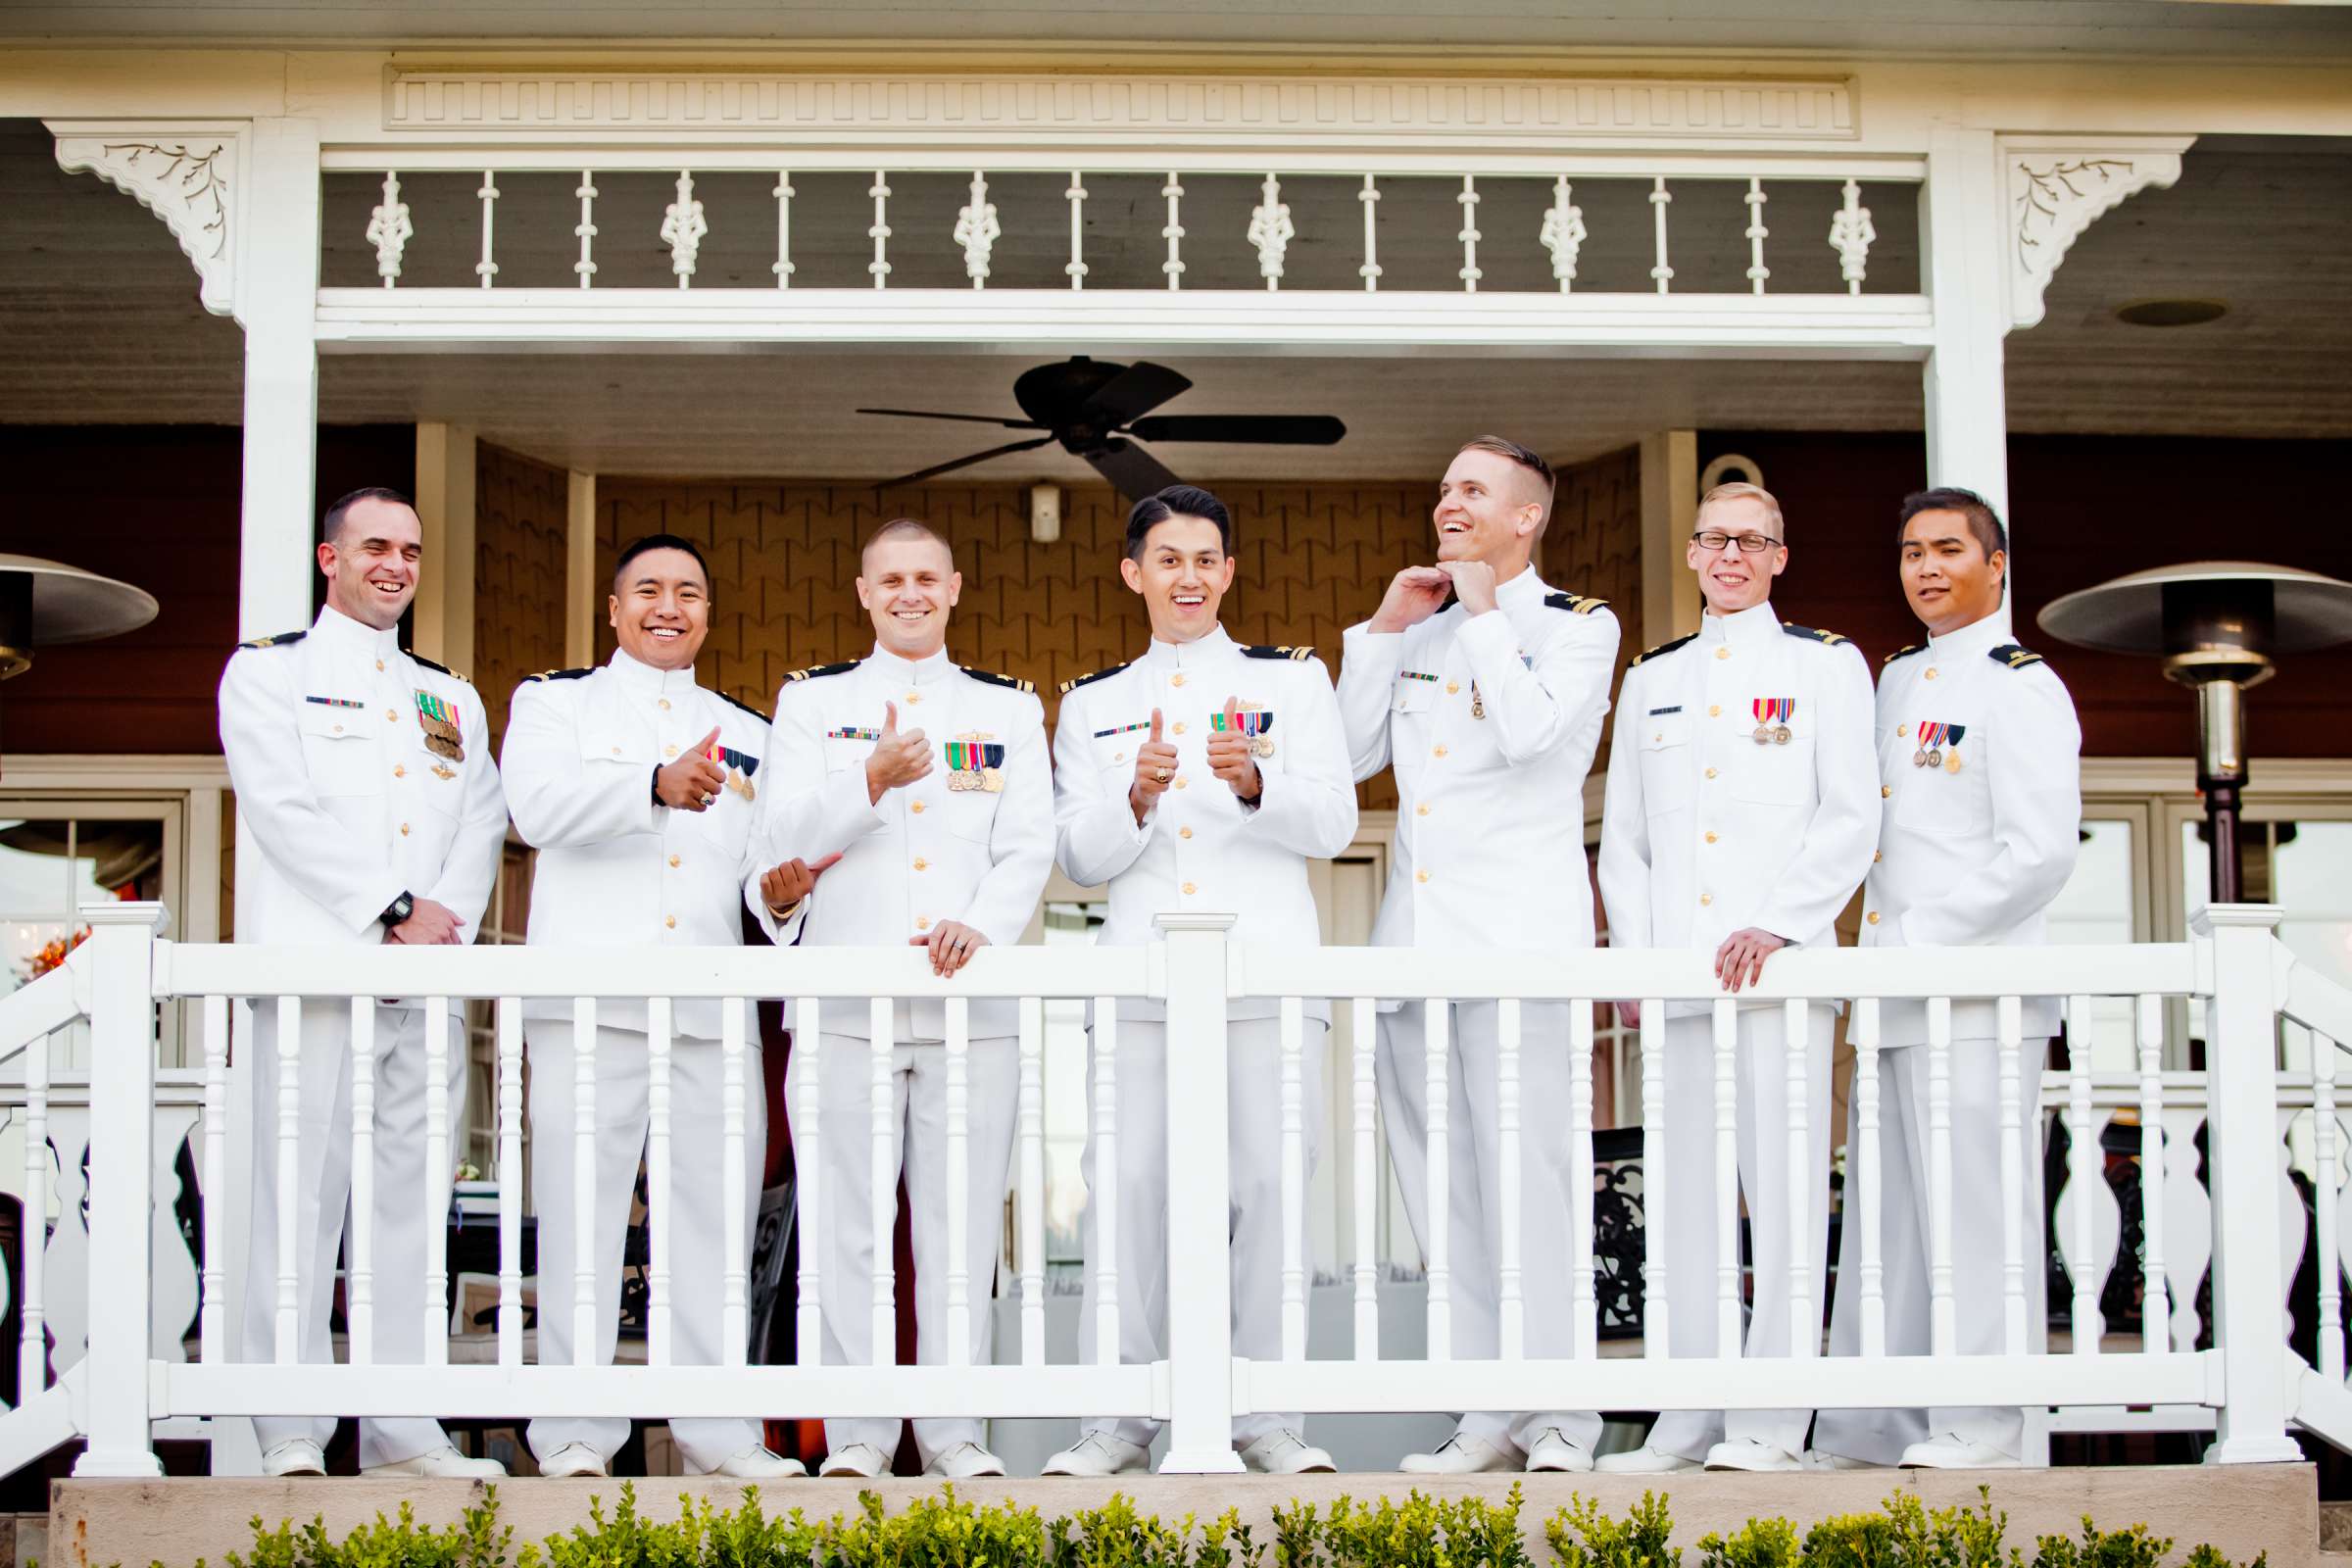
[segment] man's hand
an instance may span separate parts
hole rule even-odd
[[[1715,973],[1726,991],[1737,993],[1744,986],[1758,983],[1767,956],[1788,945],[1783,938],[1758,928],[1744,928],[1727,937],[1716,953]]]
[[[1394,577],[1369,624],[1369,630],[1378,633],[1399,632],[1425,619],[1440,608],[1452,585],[1446,571],[1435,566],[1407,566]]]
[[[1262,791],[1262,780],[1252,756],[1250,738],[1240,733],[1237,699],[1230,696],[1223,711],[1223,731],[1211,734],[1206,746],[1207,759],[1212,771],[1229,785],[1240,800],[1247,802],[1255,801]]]
[[[726,770],[707,755],[721,734],[719,728],[714,728],[687,754],[657,770],[656,794],[664,805],[673,808],[699,812],[709,808],[726,784]]]
[[[1129,799],[1136,821],[1141,825],[1173,777],[1178,761],[1176,748],[1163,739],[1163,722],[1161,710],[1152,710],[1149,740],[1138,749]]]
[[[1448,578],[1454,592],[1467,613],[1475,616],[1496,609],[1496,579],[1494,567],[1485,562],[1462,560],[1443,563],[1436,569]]]
[[[884,792],[919,781],[931,771],[931,756],[923,731],[918,728],[902,733],[897,730],[895,703],[886,703],[886,717],[880,738],[864,765],[869,791],[869,803],[877,804]]]
[[[460,945],[463,923],[448,907],[428,899],[416,898],[410,918],[386,930],[383,940],[386,944],[409,945]]]
[[[961,922],[950,920],[939,922],[928,935],[908,938],[909,945],[928,948],[929,958],[936,976],[947,977],[956,974],[979,948],[988,945],[988,938],[978,930]]]
[[[798,858],[783,862],[762,873],[760,886],[761,897],[771,915],[781,918],[808,897],[819,876],[842,858],[839,851],[811,864]]]
[[[1636,1001],[1621,1001],[1614,1004],[1622,1027],[1628,1029],[1639,1029],[1641,1025],[1642,1013],[1641,1004]]]

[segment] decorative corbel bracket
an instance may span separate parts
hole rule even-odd
[[[2075,138],[2014,136],[2000,138],[2002,175],[2006,198],[2010,319],[2012,327],[2030,327],[2042,320],[2044,291],[2072,244],[2092,222],[2140,190],[2171,187],[2180,175],[2182,155],[2195,138],[2177,136]]]
[[[166,222],[199,274],[201,303],[214,315],[233,315],[235,266],[241,231],[239,205],[244,188],[244,125],[233,123],[128,122],[51,122],[58,163],[68,172],[90,172],[133,198]]]

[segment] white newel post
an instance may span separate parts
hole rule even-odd
[[[2213,996],[2208,1005],[2209,1169],[2215,1214],[2266,1214],[2274,1205],[2279,1156],[2277,1080],[2278,944],[2273,934],[2282,911],[2268,905],[2215,905],[2194,919],[2191,933],[2211,944]],[[2219,1439],[2206,1454],[2207,1463],[2300,1461],[2304,1455],[2285,1431],[2290,1394],[2286,1330],[2281,1307],[2285,1262],[2278,1227],[2268,1223],[2215,1224],[2213,1242],[2214,1335],[2223,1366],[2225,1398],[2219,1413]]]
[[[236,249],[235,313],[245,331],[243,448],[239,613],[240,636],[248,638],[308,625],[312,618],[318,372],[315,328],[321,229],[318,125],[309,120],[264,119],[252,122],[244,173],[249,187],[234,209],[243,235],[230,237]]]
[[[1985,498],[2005,521],[2011,519],[2007,484],[2003,341],[2010,323],[2005,287],[2005,239],[2013,226],[2008,214],[1995,132],[1937,124],[1930,132],[1928,170],[1921,216],[1926,289],[1934,304],[1934,346],[1924,370],[1928,483],[1970,488]]]
[[[1244,1468],[1231,1443],[1235,1378],[1231,1327],[1231,1257],[1224,1183],[1182,1180],[1173,1163],[1221,1173],[1229,1167],[1229,1128],[1227,1080],[1228,945],[1234,915],[1160,914],[1154,923],[1165,938],[1166,1026],[1166,1110],[1171,1166],[1167,1190],[1169,1247],[1167,1401],[1169,1444],[1160,1469],[1170,1473],[1239,1472]]]
[[[79,1477],[154,1477],[163,1473],[151,1447],[150,1371],[151,1216],[155,1193],[153,1143],[156,1043],[152,1001],[156,940],[166,915],[158,903],[106,903],[84,906],[80,915],[90,928],[88,976],[91,1028],[91,1122],[88,1230],[92,1277],[110,1282],[106,1289],[90,1291],[85,1376],[87,1446],[73,1472]]]

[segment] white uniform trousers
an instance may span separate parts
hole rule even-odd
[[[673,1034],[670,1057],[670,1186],[675,1197],[663,1235],[669,1250],[671,1362],[677,1365],[722,1365],[724,1229],[723,1054],[717,1041]],[[578,1365],[574,1329],[577,1207],[574,1024],[568,1019],[529,1019],[523,1024],[530,1067],[528,1101],[533,1140],[532,1187],[537,1224],[537,1327],[540,1365]],[[586,1361],[598,1366],[612,1364],[617,1345],[622,1258],[637,1180],[650,1130],[648,1038],[641,1031],[597,1027],[593,1113],[597,1145],[594,1203],[596,1344]],[[744,1054],[743,1253],[748,1271],[764,1161],[766,1116],[760,1046],[749,1032]],[[760,1428],[748,1418],[694,1418],[669,1421],[672,1436],[687,1463],[706,1473],[760,1440]],[[542,1418],[529,1423],[528,1444],[542,1462],[570,1443],[586,1444],[609,1461],[631,1433],[625,1417]]]
[[[1677,1356],[1714,1356],[1719,1351],[1717,1180],[1713,1023],[1708,1016],[1673,1017],[1665,1023],[1665,1127],[1668,1169],[1663,1204],[1647,1208],[1646,1222],[1666,1227],[1670,1352]],[[1753,1293],[1740,1354],[1750,1357],[1786,1357],[1791,1353],[1788,1281],[1795,1238],[1790,1229],[1788,1070],[1785,1014],[1778,1004],[1739,1010],[1735,1058],[1739,1190],[1744,1196],[1752,1247]],[[1808,1009],[1805,1083],[1807,1134],[1805,1236],[1812,1309],[1807,1354],[1819,1354],[1827,1255],[1834,1014],[1818,1004]],[[1811,1409],[1703,1410],[1663,1411],[1646,1440],[1651,1447],[1700,1461],[1717,1441],[1752,1439],[1795,1454],[1803,1450]]]
[[[1496,1004],[1450,1003],[1446,1102],[1448,1175],[1446,1243],[1454,1355],[1461,1359],[1494,1359],[1499,1355],[1499,1147]],[[1530,1358],[1568,1358],[1573,1352],[1568,1107],[1570,1103],[1569,1003],[1523,1003],[1520,1010],[1521,1157],[1521,1267],[1525,1351]],[[1380,1015],[1376,1073],[1391,1157],[1417,1243],[1428,1255],[1426,1058],[1423,1003],[1409,1002]],[[1547,1426],[1591,1450],[1602,1427],[1597,1412],[1464,1412],[1458,1429],[1499,1446],[1522,1451]]]
[[[2003,1231],[2000,1200],[1999,1055],[1996,1040],[1955,1038],[1950,1047],[1950,1131],[1954,1191],[1950,1212],[1957,1354],[1997,1354],[2003,1352]],[[1932,1353],[1929,1188],[1930,1049],[1915,1046],[1881,1050],[1882,1269],[1886,1349],[1891,1356]],[[1908,1445],[1949,1432],[2022,1457],[2023,1414],[2018,1407],[1943,1406],[1821,1411],[1814,1446],[1843,1456],[1890,1465]],[[2021,1093],[2024,1110],[2022,1232],[2030,1349],[2046,1344],[2046,1251],[2041,1215],[2039,1076],[2048,1041],[2030,1037],[2021,1046]],[[1839,1286],[1832,1315],[1832,1354],[1859,1354],[1861,1265],[1856,1181],[1868,1179],[1859,1169],[1859,1142],[1849,1115],[1848,1177],[1839,1253]]]
[[[1233,1354],[1275,1362],[1282,1358],[1282,1059],[1279,1019],[1237,1019],[1228,1025],[1229,1213]],[[1166,1026],[1159,1020],[1120,1020],[1116,1030],[1115,1124],[1117,1141],[1116,1255],[1120,1363],[1145,1364],[1166,1358],[1168,1299]],[[1308,1016],[1302,1029],[1301,1085],[1304,1150],[1309,1183],[1318,1153],[1317,1126],[1327,1023]],[[1091,1200],[1082,1225],[1087,1267],[1080,1329],[1080,1362],[1093,1365],[1097,1356],[1097,1209]],[[1232,1441],[1238,1449],[1276,1430],[1302,1428],[1299,1412],[1258,1412],[1235,1416]],[[1156,1419],[1090,1418],[1083,1427],[1149,1447],[1160,1429]],[[1082,1164],[1087,1188],[1097,1194],[1092,1119]],[[1306,1211],[1302,1203],[1299,1247],[1312,1271]],[[1090,1051],[1087,1103],[1093,1102],[1095,1074]]]
[[[792,1125],[796,1169],[820,1171],[821,1250],[819,1284],[825,1365],[863,1366],[872,1361],[872,1278],[877,1258],[894,1245],[888,1230],[877,1237],[872,1223],[874,1047],[867,1039],[825,1032],[820,1036],[818,1152],[808,1148],[804,1128]],[[890,1046],[888,1125],[890,1170],[904,1173],[910,1214],[918,1365],[946,1365],[949,1359],[947,1052],[939,1042]],[[1017,1104],[1018,1042],[1008,1036],[970,1040],[965,1070],[967,1167],[964,1222],[970,1365],[990,1364],[990,1313]],[[891,1418],[828,1419],[825,1438],[830,1451],[864,1442],[891,1455],[898,1450],[904,1422]],[[911,1426],[924,1466],[961,1442],[983,1443],[983,1422],[968,1418],[919,1418]],[[896,1343],[880,1348],[884,1364],[895,1361]],[[797,1071],[786,1090],[797,1104]],[[827,1004],[863,1009],[863,1003]]]
[[[423,1359],[424,1262],[427,1227],[446,1224],[445,1214],[424,1211],[427,1050],[422,1006],[376,1006],[374,1016],[374,1092],[370,1271],[373,1363],[418,1365]],[[353,1177],[351,1004],[338,1000],[303,1003],[296,1181],[300,1331],[299,1359],[306,1364],[332,1363],[329,1313],[338,1247],[343,1236]],[[263,1364],[273,1360],[278,1259],[277,1214],[279,1049],[275,999],[262,998],[253,1005],[252,1128],[255,1144],[243,1340],[243,1359]],[[449,1443],[438,1422],[428,1418],[371,1418],[361,1421],[360,1457],[363,1468],[393,1463],[428,1452]],[[447,1069],[450,1167],[462,1156],[466,1059],[462,1009],[451,1006]],[[333,1437],[334,1417],[256,1417],[255,1430],[262,1448],[306,1437],[323,1446]],[[446,1334],[446,1309],[436,1319]]]

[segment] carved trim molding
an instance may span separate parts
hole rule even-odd
[[[118,125],[56,124],[56,158],[66,172],[90,172],[134,199],[165,221],[199,274],[201,303],[214,315],[232,315],[238,198],[242,183],[242,132],[220,127],[125,123]]]
[[[1854,89],[1846,79],[1666,78],[1522,79],[1126,76],[855,75],[704,73],[505,73],[385,68],[384,128],[428,132],[644,132],[739,134],[759,131],[915,139],[977,130],[1013,138],[1261,140],[1269,134],[1373,141],[1400,138],[1526,143],[1557,138],[1649,141],[1689,139],[1850,142],[1858,135]]]
[[[2044,290],[2074,242],[2097,220],[2134,194],[2149,187],[2170,188],[2181,173],[2181,155],[2194,139],[2185,136],[2069,141],[2044,138],[2003,138],[2002,167],[2007,199],[2011,320],[2014,327],[2032,327],[2044,317]]]

